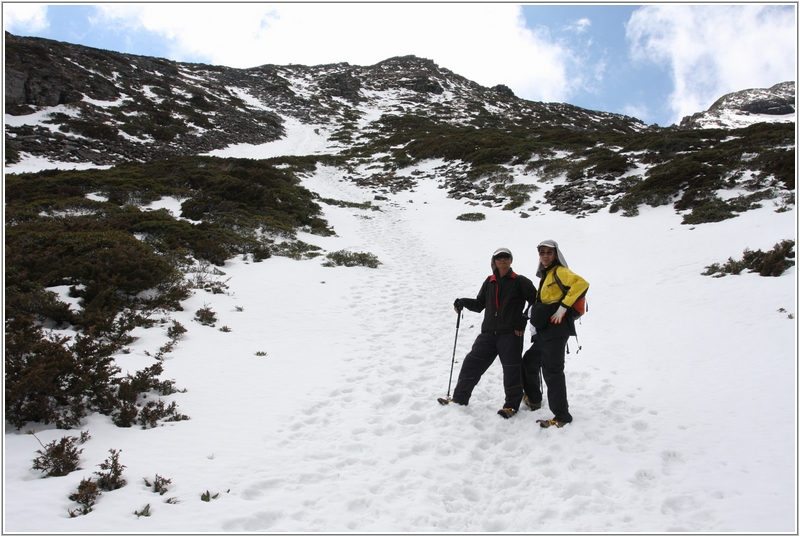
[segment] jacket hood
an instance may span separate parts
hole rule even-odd
[[[556,251],[556,258],[551,266],[556,265],[561,265],[568,268],[568,265],[565,258],[556,241],[554,240],[545,240],[537,245],[537,251],[540,247],[544,246],[552,248]],[[543,278],[547,270],[540,260],[536,274],[537,278]]]

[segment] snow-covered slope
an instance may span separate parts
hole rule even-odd
[[[233,258],[223,268],[230,290],[224,294],[196,293],[171,317],[190,329],[165,360],[165,375],[188,392],[169,395],[191,419],[148,430],[116,428],[106,416],[94,415],[80,427],[93,437],[82,446],[81,469],[65,477],[43,479],[30,465],[41,446],[25,429],[33,429],[43,444],[76,433],[33,424],[19,431],[6,427],[4,447],[4,531],[37,533],[412,532],[596,533],[693,532],[797,532],[796,445],[796,266],[777,279],[748,274],[714,279],[700,274],[708,264],[740,257],[744,248],[769,250],[778,240],[794,238],[796,209],[778,213],[770,203],[719,223],[685,227],[670,206],[646,209],[633,220],[601,211],[580,220],[560,212],[540,211],[528,218],[494,207],[476,207],[448,196],[437,180],[419,180],[414,188],[375,200],[376,190],[360,188],[334,168],[320,166],[303,184],[323,197],[378,204],[380,211],[325,205],[325,214],[338,236],[312,239],[325,249],[372,252],[383,262],[378,268],[326,268],[320,260],[298,261],[275,257],[256,264]],[[503,400],[500,365],[495,363],[480,382],[468,407],[440,407],[435,398],[446,394],[452,357],[456,360],[454,378],[479,329],[481,316],[467,312],[456,334],[452,299],[476,294],[489,269],[490,252],[502,245],[513,250],[515,271],[533,278],[537,261],[535,244],[556,238],[574,270],[590,281],[589,310],[579,328],[580,347],[571,339],[566,371],[573,423],[562,429],[539,429],[534,420],[551,416],[547,408],[505,420],[495,415]],[[102,495],[91,513],[70,519],[67,511],[78,506],[67,498],[109,455],[109,449],[119,449],[127,486]],[[326,142],[324,132],[289,124],[290,138],[260,147],[236,147],[236,156],[264,157],[288,153],[309,154]],[[125,373],[153,364],[152,354],[167,341],[166,325],[136,330],[130,354],[117,357]],[[207,305],[219,315],[215,328],[193,322],[194,311]],[[429,160],[408,171],[427,178],[443,162]],[[164,496],[144,483],[157,475],[172,480]],[[478,210],[487,214],[483,222],[459,222],[457,215]],[[158,205],[178,211],[179,204],[165,199]],[[149,504],[150,517],[134,515]],[[207,490],[217,499],[200,500]]]

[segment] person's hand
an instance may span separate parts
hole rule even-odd
[[[463,308],[463,304],[461,303],[460,299],[456,298],[454,302],[454,308],[456,312],[460,313]]]
[[[562,321],[567,310],[566,306],[560,305],[556,312],[552,315],[550,320],[555,324],[560,324]]]

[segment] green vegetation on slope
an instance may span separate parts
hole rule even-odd
[[[297,241],[290,247],[298,229],[325,236],[333,233],[323,219],[314,194],[299,185],[296,173],[310,170],[315,164],[307,159],[280,159],[272,162],[204,157],[189,157],[138,164],[128,164],[105,170],[66,171],[50,170],[32,174],[7,175],[5,193],[5,257],[6,414],[10,422],[20,427],[28,421],[41,421],[69,429],[91,410],[111,415],[118,425],[127,427],[146,414],[143,426],[153,425],[153,410],[138,406],[137,394],[153,390],[171,394],[172,384],[155,379],[161,373],[160,362],[128,379],[119,377],[112,356],[132,340],[128,333],[136,326],[151,326],[150,313],[182,309],[179,302],[189,296],[190,288],[181,271],[196,260],[221,265],[233,255],[250,255],[255,262],[271,257],[273,250],[299,257],[315,248]],[[182,218],[175,218],[167,210],[144,210],[140,207],[167,195],[182,199]],[[80,311],[74,311],[47,288],[67,285],[71,297],[80,299]],[[45,335],[45,326],[72,326],[79,331],[75,339]],[[182,419],[173,406],[158,415],[159,419]],[[176,325],[172,343],[161,349],[158,356],[170,350],[182,331]],[[94,201],[89,194],[108,201]]]

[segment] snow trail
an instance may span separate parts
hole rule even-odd
[[[452,298],[474,294],[489,268],[477,279],[460,281],[434,242],[409,221],[413,208],[400,197],[381,206],[381,210],[351,216],[346,241],[378,256],[382,264],[377,270],[356,268],[359,274],[342,299],[351,334],[342,350],[341,377],[329,387],[313,392],[257,449],[264,457],[264,466],[233,484],[234,494],[254,504],[250,514],[229,517],[223,524],[223,531],[385,531],[420,532],[443,531],[488,532],[598,531],[607,528],[628,532],[647,526],[657,531],[697,531],[719,525],[709,496],[697,490],[687,476],[703,472],[702,463],[676,448],[678,441],[659,432],[659,411],[638,404],[636,391],[621,393],[614,380],[616,370],[602,371],[595,356],[590,362],[571,355],[566,369],[571,402],[578,410],[578,425],[542,431],[534,421],[550,415],[548,410],[522,411],[510,421],[495,415],[503,400],[499,361],[491,367],[476,389],[470,407],[440,407],[434,400],[446,390],[455,331]],[[462,360],[479,330],[481,316],[467,313],[461,324],[453,380],[454,387]],[[323,195],[345,200],[364,194],[322,172],[313,188]],[[283,504],[298,505],[296,512],[265,509],[278,496]],[[386,347],[391,342],[402,342],[403,348]],[[299,460],[294,453],[312,453]],[[647,493],[659,488],[658,497]]]

